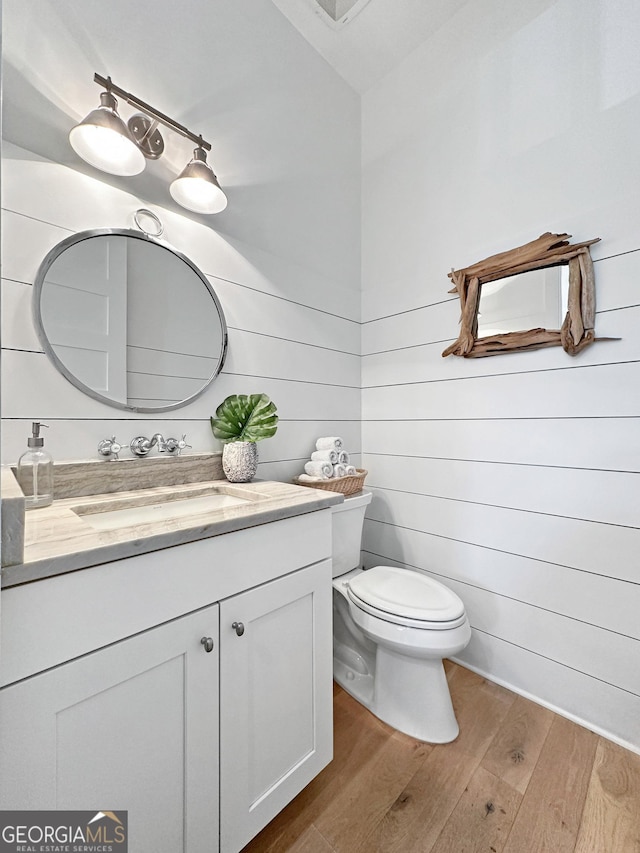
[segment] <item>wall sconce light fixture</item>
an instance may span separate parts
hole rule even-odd
[[[188,210],[208,214],[221,212],[227,205],[227,199],[206,159],[206,151],[212,150],[209,143],[169,117],[112,83],[110,76],[105,78],[95,73],[93,81],[105,88],[100,97],[100,106],[90,112],[82,122],[72,128],[69,135],[70,144],[81,158],[98,169],[115,175],[132,176],[144,171],[146,159],[158,159],[164,151],[164,140],[158,128],[159,123],[197,144],[192,159],[181,173],[170,185],[170,192],[175,201]],[[133,115],[126,124],[118,114],[115,94],[142,112]]]

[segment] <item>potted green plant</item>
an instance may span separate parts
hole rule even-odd
[[[255,475],[258,463],[257,442],[276,435],[278,419],[276,406],[265,393],[252,395],[229,395],[216,409],[215,417],[210,418],[211,427],[214,437],[223,442],[222,463],[225,475],[230,482],[249,482]]]

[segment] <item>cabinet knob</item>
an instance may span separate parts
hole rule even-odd
[[[205,651],[208,653],[212,652],[214,645],[214,640],[210,637],[202,637],[200,642],[204,647]]]
[[[234,629],[238,637],[242,636],[244,634],[245,628],[243,623],[241,622],[233,622],[231,627]]]

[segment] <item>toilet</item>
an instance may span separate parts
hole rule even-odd
[[[371,493],[363,491],[332,507],[333,549],[333,618],[334,678],[336,682],[380,719],[399,731],[423,741],[434,743],[446,743],[455,739],[459,732],[443,666],[443,658],[455,655],[467,646],[471,636],[470,626],[462,600],[451,590],[422,572],[382,565],[364,571],[359,567],[362,532],[366,508],[372,498]]]

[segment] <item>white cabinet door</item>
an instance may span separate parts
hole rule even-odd
[[[221,710],[220,747],[221,853],[236,853],[286,805],[332,759],[332,657],[331,562],[327,560],[220,602],[221,671],[220,676]]]
[[[206,853],[218,850],[218,606],[213,605],[3,689],[0,693],[0,809],[127,810],[131,853]],[[200,642],[203,637],[211,637],[215,645],[210,654]]]

